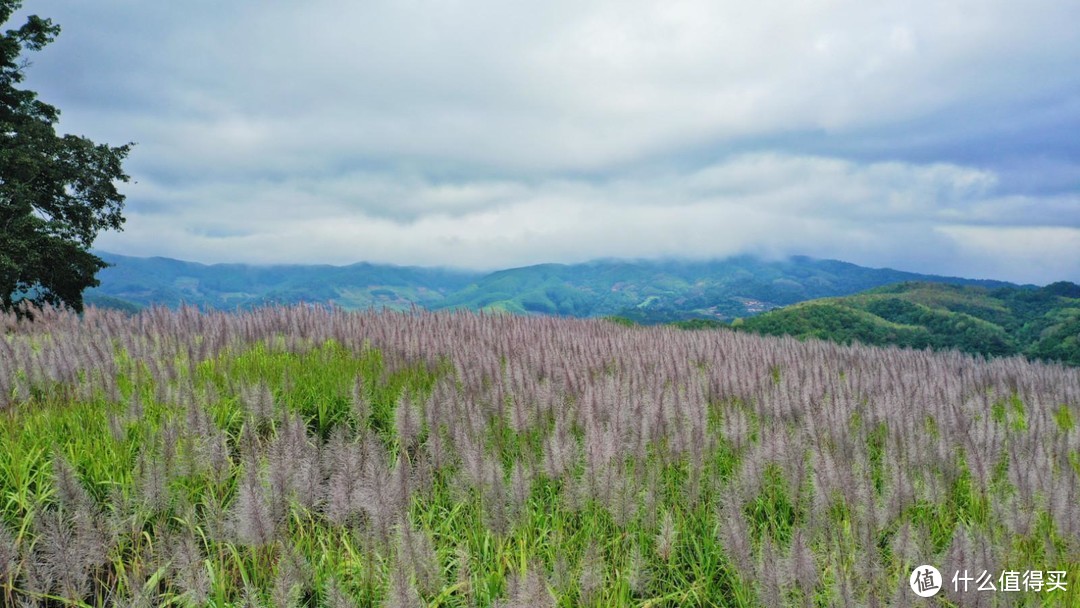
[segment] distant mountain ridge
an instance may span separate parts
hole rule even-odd
[[[834,260],[819,260],[797,255],[786,260],[770,261],[750,256],[736,256],[720,260],[704,261],[649,261],[603,260],[574,265],[544,264],[493,272],[436,304],[433,308],[457,308],[499,310],[516,313],[554,314],[580,317],[621,316],[643,324],[693,319],[730,319],[752,315],[786,305],[814,298],[853,294],[871,288],[903,281],[930,281],[969,285],[1004,286],[1010,283],[916,274],[888,269],[872,269]]]
[[[647,323],[697,319],[729,320],[816,298],[842,296],[902,281],[926,281],[989,287],[1015,286],[1011,283],[917,274],[889,269],[866,268],[850,263],[797,256],[784,260],[765,260],[748,255],[710,261],[638,260],[600,260],[579,264],[543,264],[484,273],[444,269],[360,263],[346,266],[292,265],[201,264],[160,257],[144,258],[97,252],[111,266],[99,272],[100,286],[85,293],[89,304],[131,309],[153,305],[176,307],[183,303],[215,309],[242,309],[268,304],[329,303],[348,309],[383,308],[402,310],[417,306],[433,310],[462,309],[589,317],[616,315]]]
[[[303,302],[330,302],[349,309],[376,307],[407,309],[414,305],[424,306],[440,300],[478,278],[479,274],[465,271],[359,263],[346,266],[316,265],[286,265],[204,264],[161,257],[144,258],[97,252],[111,266],[99,272],[100,286],[86,292],[87,303],[114,305],[120,300],[141,307],[156,305],[175,307],[184,304],[219,309],[238,309],[270,304],[293,304]]]

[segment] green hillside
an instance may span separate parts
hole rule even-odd
[[[1040,288],[960,286],[937,283],[911,282],[877,288],[853,296],[821,299],[799,303],[735,322],[732,327],[761,334],[821,338],[843,343],[857,342],[876,345],[893,345],[916,348],[956,349],[966,352],[994,356],[1022,354],[1032,358],[1059,361],[1072,365],[1080,365],[1080,286],[1063,281]]]

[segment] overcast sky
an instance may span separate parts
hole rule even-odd
[[[816,0],[512,1],[508,0],[268,1],[27,0],[23,12],[49,17],[64,28],[56,42],[32,56],[26,85],[63,111],[59,130],[114,144],[137,141],[126,167],[135,182],[127,186],[126,230],[100,236],[98,248],[128,255],[160,255],[205,262],[375,262],[493,268],[609,257],[720,257],[735,253],[802,254],[907,270],[1038,283],[1080,279],[1080,11],[1076,0]]]

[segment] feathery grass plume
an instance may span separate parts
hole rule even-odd
[[[39,595],[54,594],[74,603],[84,601],[90,590],[90,572],[92,565],[84,562],[79,539],[74,525],[63,517],[59,511],[48,510],[39,513],[34,521],[37,539],[35,545],[34,560],[29,573],[29,589]]]
[[[371,414],[371,404],[362,375],[356,374],[354,377],[351,389],[350,398],[351,411],[354,419],[360,427],[367,426],[369,418]]]
[[[762,540],[762,546],[760,560],[755,571],[755,576],[760,587],[762,603],[766,606],[782,606],[782,599],[783,595],[781,573],[782,567],[778,558],[778,553],[771,537],[765,536]]]
[[[257,468],[250,463],[245,465],[239,481],[234,502],[230,510],[229,519],[231,528],[238,541],[246,546],[259,547],[269,545],[276,537],[278,522],[274,519],[270,498],[262,482]]]
[[[155,608],[162,603],[159,597],[150,589],[146,588],[145,584],[145,580],[134,582],[128,577],[126,586],[127,592],[114,598],[116,608]]]
[[[129,559],[126,567],[117,573],[118,579],[117,587],[126,590],[121,596],[122,604],[134,607],[154,608],[162,603],[158,595],[164,586],[153,584],[148,584],[149,579],[159,571],[163,573],[168,569],[168,565],[160,564],[161,558],[155,554],[154,545],[146,543],[131,545]],[[140,528],[136,534],[140,534],[144,531]]]
[[[331,522],[337,525],[346,525],[360,512],[358,508],[361,477],[363,465],[363,454],[358,444],[349,440],[345,427],[338,426],[332,432],[324,450],[324,463],[326,470],[326,482],[322,491],[321,509],[324,516]]]
[[[198,455],[203,469],[209,471],[211,480],[217,485],[221,485],[227,481],[233,465],[231,457],[227,434],[214,428],[200,443]]]
[[[520,459],[516,459],[512,465],[511,478],[511,490],[510,494],[513,502],[515,513],[519,513],[523,511],[527,504],[531,493],[532,485],[532,474],[527,464],[523,463]]]
[[[484,445],[478,437],[470,436],[472,435],[461,425],[455,428],[454,445],[461,463],[460,472],[468,483],[475,488],[481,488],[486,480],[486,463]]]
[[[167,553],[170,558],[169,571],[172,581],[181,592],[182,603],[189,606],[204,606],[209,596],[211,580],[204,564],[204,556],[198,540],[190,527],[180,532],[174,534],[164,543],[168,546]]]
[[[1080,487],[1077,482],[1080,472],[1063,469],[1058,481],[1051,488],[1048,499],[1048,508],[1057,533],[1059,537],[1068,541],[1076,548],[1080,539]]]
[[[546,473],[553,479],[558,479],[563,477],[570,471],[578,456],[578,447],[576,439],[571,435],[570,430],[571,421],[566,416],[561,409],[557,414],[553,432],[545,439],[544,460]]]
[[[93,507],[93,502],[80,481],[76,472],[65,457],[58,450],[54,450],[53,465],[54,487],[56,499],[61,508],[69,513],[73,513]]]
[[[0,590],[14,578],[17,572],[16,570],[19,559],[19,552],[14,539],[10,533],[2,523],[0,523]]]
[[[485,526],[496,536],[503,536],[509,531],[510,523],[508,509],[508,494],[503,477],[502,465],[493,457],[485,466],[487,472],[486,481],[482,487],[482,513]]]
[[[661,521],[660,527],[655,540],[655,549],[657,554],[661,560],[666,561],[670,560],[674,551],[676,542],[677,532],[673,517],[670,511],[665,511]]]
[[[656,467],[652,466],[646,466],[644,474],[643,487],[640,493],[640,499],[637,511],[639,519],[646,530],[655,530],[659,499],[659,482]]]
[[[240,603],[241,608],[264,608],[265,605],[260,596],[259,590],[250,584],[245,583],[243,586],[243,595],[241,605]]]
[[[233,533],[230,515],[223,503],[227,499],[224,494],[220,496],[203,496],[199,503],[198,526],[209,545],[210,542],[222,544],[233,541],[235,537]]]
[[[204,460],[201,455],[203,441],[201,437],[185,430],[179,436],[179,443],[177,447],[178,458],[174,477],[182,477],[193,478],[202,475],[207,468]]]
[[[837,585],[840,603],[837,605],[844,608],[854,608],[861,605],[856,600],[852,579],[849,573],[837,567]]]
[[[150,450],[151,446],[144,446],[139,452],[136,458],[136,466],[133,477],[137,496],[141,504],[152,513],[156,513],[165,509],[169,500],[167,488],[167,476],[164,460],[154,457]]]
[[[125,413],[126,421],[130,423],[142,420],[145,410],[140,393],[137,387],[132,390]]]
[[[555,608],[555,599],[548,590],[545,578],[542,572],[542,567],[537,564],[534,564],[515,577],[509,577],[509,588],[506,600],[497,600],[493,605],[497,608]]]
[[[945,554],[943,571],[958,572],[969,571],[973,576],[977,576],[978,569],[988,567],[989,564],[980,564],[968,526],[959,523],[955,528],[953,536]],[[966,595],[962,587],[954,594],[948,596],[961,602],[965,602],[962,596]],[[943,591],[949,592],[953,589],[943,589]]]
[[[429,531],[422,529],[414,529],[411,524],[403,519],[398,528],[397,552],[404,557],[412,571],[418,592],[427,595],[433,595],[442,585],[442,570],[434,546],[434,541]]]
[[[171,420],[166,420],[162,425],[160,431],[154,435],[153,441],[157,454],[162,460],[167,481],[175,478],[178,471],[177,461],[178,451],[182,430],[179,424]]]
[[[17,377],[13,383],[14,385],[12,402],[16,404],[25,403],[29,403],[33,397],[30,388],[30,381]]]
[[[71,536],[67,537],[56,529],[51,530],[56,538],[63,538],[65,549],[70,553],[69,558],[78,561],[81,567],[88,570],[106,563],[106,555],[115,540],[107,521],[81,483],[74,469],[62,455],[56,454],[53,460],[54,486],[60,509],[58,513],[59,526],[70,531]]]
[[[389,583],[383,603],[383,608],[421,608],[423,604],[410,575],[410,570],[402,554],[398,553],[395,563],[391,569]]]
[[[471,558],[467,546],[463,544],[456,545],[454,553],[455,577],[455,584],[459,586],[461,593],[471,605],[474,602],[472,584],[472,577],[473,571],[471,563]]]
[[[410,479],[409,483],[412,499],[418,499],[424,501],[431,501],[435,488],[435,470],[428,454],[420,451],[414,458],[412,466],[409,471]]]
[[[424,444],[426,447],[434,470],[437,471],[441,470],[449,464],[451,460],[450,450],[444,437],[442,425],[436,424],[431,424]]]
[[[125,441],[127,433],[124,423],[123,417],[115,413],[110,413],[108,416],[108,424],[110,435],[114,441],[119,442]]]
[[[268,474],[272,513],[273,518],[279,521],[284,519],[293,500],[310,510],[319,495],[320,478],[321,474],[317,447],[309,440],[305,423],[299,416],[293,413],[286,413],[277,429],[277,433],[268,448]]]
[[[643,554],[639,545],[634,542],[628,561],[626,571],[627,582],[629,586],[631,593],[638,597],[645,596],[653,580],[652,574],[649,568],[648,561]]]
[[[900,518],[907,509],[916,502],[916,492],[912,480],[907,470],[909,464],[900,460],[888,460],[890,473],[886,488],[887,496],[886,507],[884,513],[885,519],[892,520]]]
[[[323,605],[327,608],[358,608],[359,604],[356,600],[344,591],[336,577],[332,577],[327,584],[324,593],[324,600]]]
[[[70,514],[74,528],[75,536],[75,543],[73,547],[77,559],[86,567],[92,570],[107,564],[109,552],[116,542],[117,538],[108,521],[102,512],[95,507],[87,507]]]
[[[740,577],[749,580],[754,571],[754,567],[749,530],[738,503],[737,499],[726,498],[717,512],[722,544],[729,559]]]
[[[909,521],[905,521],[897,530],[891,541],[891,550],[895,561],[902,569],[917,566],[924,557],[921,553],[922,547],[918,528]]]
[[[241,428],[237,441],[237,445],[241,461],[244,466],[257,466],[262,456],[263,442],[259,437],[254,424],[250,421],[244,423]]]
[[[283,541],[278,543],[278,560],[271,595],[275,605],[281,608],[288,608],[299,605],[300,599],[305,589],[311,585],[311,567],[307,561],[292,545]]]
[[[358,501],[354,508],[365,513],[379,541],[380,546],[387,547],[392,537],[392,526],[399,514],[408,503],[409,495],[407,462],[400,458],[392,470],[386,462],[388,457],[379,442],[375,440],[369,440],[365,442],[365,458],[359,489],[356,495]]]
[[[998,522],[1002,523],[1012,537],[1026,537],[1032,533],[1034,522],[1037,512],[1036,505],[1029,499],[1019,497],[1015,495],[1011,495],[1006,498],[992,501],[991,506],[994,517]]]
[[[522,396],[512,396],[508,398],[509,422],[510,427],[514,432],[519,433],[525,432],[531,425],[530,414],[524,399]]]
[[[601,477],[601,471],[616,457],[616,433],[609,427],[600,423],[593,423],[586,426],[584,447],[586,467],[585,472],[594,495],[598,494],[603,488],[603,481]]]
[[[590,497],[590,482],[583,476],[578,478],[570,477],[563,481],[560,496],[560,503],[567,512],[577,515],[581,513],[586,507]]]
[[[274,417],[276,408],[273,393],[267,384],[261,382],[253,386],[246,386],[241,388],[241,402],[258,428],[265,428]]]
[[[553,587],[558,597],[562,597],[568,595],[575,583],[569,558],[564,550],[555,555],[554,560],[551,581]],[[565,546],[561,543],[556,543],[556,546]]]
[[[417,442],[420,434],[420,420],[408,394],[404,390],[397,400],[395,412],[395,430],[401,451],[410,451]]]
[[[627,470],[623,470],[615,476],[612,487],[608,493],[608,499],[604,506],[611,516],[615,524],[621,528],[626,527],[632,519],[636,505],[636,498],[640,488],[634,474]]]
[[[593,605],[599,600],[599,596],[604,584],[605,564],[599,545],[594,540],[589,543],[581,559],[578,580],[578,586],[580,597],[581,605]]]
[[[813,554],[807,542],[805,530],[800,528],[794,531],[790,551],[791,576],[798,588],[806,599],[808,605],[819,577],[819,572],[814,560]]]
[[[205,390],[196,392],[194,388],[190,388],[188,398],[186,402],[186,431],[198,437],[205,437],[209,435],[212,429],[216,428],[210,418],[209,414],[206,410],[203,402],[209,400]]]

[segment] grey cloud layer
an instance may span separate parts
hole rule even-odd
[[[817,2],[518,2],[472,1],[165,3],[53,0],[29,7],[66,27],[58,42],[36,57],[29,83],[65,110],[63,128],[101,139],[140,142],[128,166],[140,183],[130,190],[128,230],[102,239],[99,245],[123,252],[212,260],[436,263],[487,266],[620,255],[718,255],[740,251],[817,254],[934,272],[945,271],[1036,281],[1078,277],[1080,143],[1039,149],[1042,131],[1080,122],[1080,45],[1075,38],[1075,5],[1069,0],[953,2],[828,0]],[[955,151],[967,146],[1002,162],[965,163]],[[794,144],[810,132],[827,144],[820,152]],[[1011,119],[1027,130],[1020,135],[1000,126]],[[917,147],[921,159],[904,158]]]
[[[150,212],[132,213],[128,232],[101,240],[106,249],[125,242],[132,250],[194,257],[201,260],[351,262],[360,259],[384,262],[495,268],[545,261],[577,261],[606,256],[719,256],[748,251],[772,255],[797,253],[844,258],[863,263],[1029,281],[1048,281],[1080,274],[1080,261],[1071,252],[1080,251],[1080,197],[1040,198],[997,195],[994,174],[948,164],[860,163],[829,158],[770,154],[738,155],[694,172],[584,180],[557,178],[530,181],[490,180],[433,181],[394,175],[355,173],[334,179],[234,184],[204,184],[190,190],[139,185],[138,197],[163,201]]]

